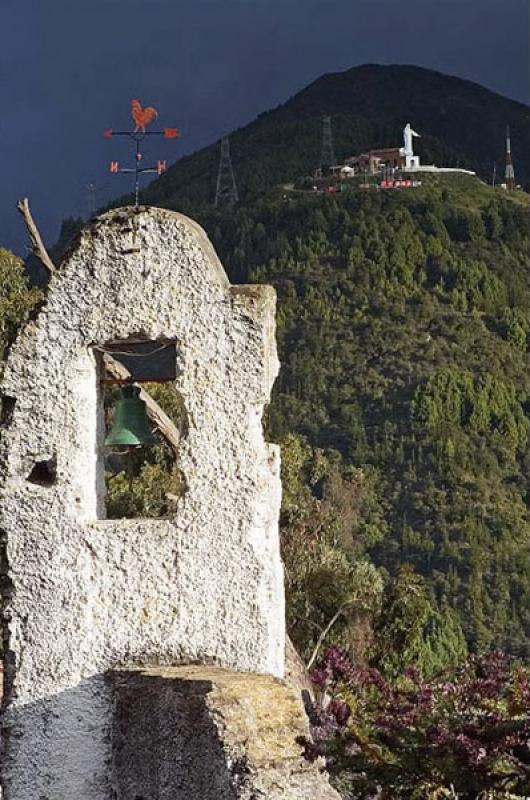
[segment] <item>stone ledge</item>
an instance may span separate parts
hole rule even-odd
[[[338,796],[331,787],[317,764],[310,764],[303,759],[297,739],[308,734],[307,719],[296,693],[279,680],[267,675],[235,673],[211,666],[182,666],[173,668],[161,667],[128,670],[112,674],[116,705],[113,739],[114,771],[118,798],[140,797],[144,800],[155,797],[165,800],[291,800],[337,800]]]

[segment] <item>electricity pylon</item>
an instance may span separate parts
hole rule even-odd
[[[511,149],[511,141],[510,128],[508,125],[506,135],[506,167],[505,178],[508,191],[515,191],[516,186],[515,173]]]
[[[226,135],[221,138],[221,153],[217,178],[215,205],[216,208],[223,206],[229,207],[235,205],[239,200],[237,187],[231,159],[229,137]]]
[[[335,164],[335,160],[331,122],[331,116],[327,116],[323,118],[323,134],[322,145],[321,162],[320,166],[324,169],[332,166]]]
[[[88,218],[89,219],[95,216],[97,209],[97,186],[92,182],[86,185],[86,207]]]

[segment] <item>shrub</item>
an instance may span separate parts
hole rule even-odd
[[[407,668],[399,678],[390,683],[375,669],[355,670],[344,651],[333,646],[312,674],[318,697],[311,711],[312,742],[304,741],[307,759],[324,756],[334,780],[351,800],[406,800],[451,797],[463,800],[523,798],[530,793],[530,674],[501,652],[469,657],[464,664],[427,682],[415,667]]]

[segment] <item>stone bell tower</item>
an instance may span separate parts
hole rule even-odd
[[[209,240],[196,224],[181,215],[157,209],[123,209],[100,216],[83,234],[52,279],[46,304],[21,333],[11,352],[3,379],[2,490],[0,521],[4,545],[4,625],[6,692],[3,716],[2,786],[5,800],[109,800],[112,796],[135,799],[141,794],[120,791],[116,751],[116,709],[120,704],[116,682],[135,688],[124,677],[144,668],[210,665],[211,669],[282,676],[284,641],[283,580],[278,541],[280,489],[278,448],[264,442],[261,421],[278,368],[274,332],[275,293],[268,286],[231,286]],[[130,342],[174,343],[176,386],[185,406],[190,426],[177,457],[187,488],[169,519],[107,520],[105,514],[100,347]],[[144,676],[145,689],[156,707],[163,696]],[[121,752],[134,746],[124,737],[121,717]],[[129,698],[129,711],[134,718],[134,698]]]
[[[279,551],[278,520],[281,494],[278,447],[265,443],[261,421],[278,369],[275,341],[275,292],[268,286],[231,286],[206,235],[194,222],[176,213],[147,208],[112,210],[87,227],[52,279],[46,302],[12,347],[3,382],[1,533],[3,540],[4,659],[6,682],[2,720],[1,782],[4,800],[225,800],[256,797],[278,798],[335,797],[316,769],[303,764],[294,738],[306,730],[300,709],[282,682],[285,643],[283,577]],[[185,408],[189,427],[177,454],[186,489],[172,514],[163,519],[106,519],[101,350],[132,343],[161,343],[173,346],[175,385]]]

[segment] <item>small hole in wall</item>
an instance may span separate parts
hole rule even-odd
[[[28,482],[42,486],[51,487],[56,483],[57,477],[57,470],[56,459],[53,458],[36,462],[27,478]]]
[[[6,395],[1,397],[1,408],[0,425],[3,427],[8,427],[11,423],[16,403],[16,398]]]

